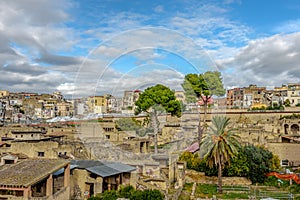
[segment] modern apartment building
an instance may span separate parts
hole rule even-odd
[[[107,113],[107,100],[105,95],[101,96],[93,96],[89,97],[87,102],[89,109],[90,112],[95,113]]]
[[[289,83],[287,87],[288,87],[287,94],[287,99],[289,99],[290,103],[291,107],[292,106],[300,105],[300,84],[293,84]]]
[[[250,85],[247,87],[239,88],[235,88],[227,90],[227,107],[230,108],[244,108],[257,107],[266,106],[265,97],[264,97],[266,89],[266,87],[257,87],[257,85]]]
[[[129,109],[134,110],[135,103],[138,99],[141,92],[140,90],[136,90],[132,91],[124,91],[123,102],[123,106],[121,106],[125,109]]]

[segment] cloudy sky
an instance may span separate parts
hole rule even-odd
[[[300,83],[300,4],[298,0],[227,0],[175,0],[169,1],[157,0],[23,0],[0,0],[0,89],[12,91],[23,91],[43,93],[48,92],[60,91],[65,95],[77,95],[81,96],[108,93],[118,96],[124,90],[142,89],[157,83],[165,84],[173,89],[181,90],[180,85],[186,73],[202,73],[208,70],[217,70],[221,71],[226,88],[243,87],[252,84],[269,87],[278,86],[288,83]]]

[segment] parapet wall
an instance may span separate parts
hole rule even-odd
[[[218,177],[213,177],[205,176],[203,172],[199,172],[192,170],[186,170],[186,182],[189,183],[209,184],[217,184],[218,180]],[[222,181],[223,185],[230,186],[238,186],[243,185],[243,186],[247,185],[251,185],[252,183],[250,180],[244,177],[222,177]]]

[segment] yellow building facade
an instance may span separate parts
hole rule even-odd
[[[88,98],[88,100],[87,104],[89,108],[89,111],[95,113],[107,113],[107,101],[106,96],[92,96]]]

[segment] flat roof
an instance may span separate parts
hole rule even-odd
[[[57,159],[28,159],[18,163],[7,166],[0,170],[0,187],[2,186],[21,187],[19,186],[27,187],[36,183],[42,180],[51,174],[66,166],[69,162],[65,160]]]
[[[73,160],[71,161],[72,165],[78,165],[74,168],[84,169],[95,174],[104,178],[105,177],[107,177],[123,173],[127,173],[136,170],[136,168],[129,165],[124,164],[119,162],[112,162],[93,160]]]

